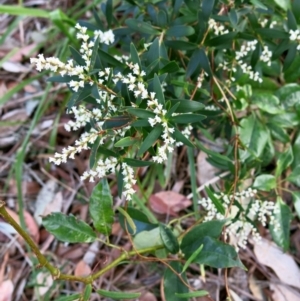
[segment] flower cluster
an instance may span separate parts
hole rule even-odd
[[[289,32],[290,36],[291,37],[289,37],[291,41],[296,41],[298,43],[297,50],[300,50],[300,31],[299,29],[293,30],[291,29]]]
[[[208,22],[209,29],[213,29],[215,35],[223,35],[229,33],[229,32],[226,28],[225,30],[225,26],[223,25],[218,24],[214,19],[210,19]]]
[[[227,195],[223,193],[215,194],[215,197],[221,201],[226,213],[229,209],[229,206],[232,201],[238,201],[245,210],[239,215],[239,220],[232,221],[226,225],[225,235],[229,240],[237,249],[246,247],[247,241],[250,234],[256,241],[260,240],[260,236],[256,229],[250,221],[254,223],[257,219],[264,226],[266,226],[267,219],[272,226],[273,224],[276,231],[280,226],[274,216],[277,212],[277,206],[272,202],[255,199],[257,192],[255,189],[249,188],[248,189],[237,193],[234,195]],[[198,203],[207,211],[204,221],[209,221],[215,219],[222,220],[226,217],[218,211],[213,201],[209,198],[202,198]],[[235,215],[238,210],[236,206],[232,205],[230,214]],[[236,216],[232,216],[233,219]]]
[[[125,191],[124,189],[123,193],[126,198],[126,200],[130,200],[132,199],[132,195],[135,194],[135,189],[134,191],[133,187],[136,183],[136,181],[134,178],[134,172],[132,168],[127,164],[123,162],[122,165],[122,172],[124,181],[124,185]]]
[[[264,46],[263,51],[261,54],[260,59],[261,61],[266,62],[268,66],[271,66],[271,61],[272,53],[269,49],[268,46]]]

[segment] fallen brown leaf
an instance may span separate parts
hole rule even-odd
[[[1,283],[0,284],[0,301],[10,301],[12,300],[12,296],[14,291],[14,286],[11,280],[7,279],[9,280],[6,280]]]

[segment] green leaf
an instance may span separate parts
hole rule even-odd
[[[125,19],[125,24],[129,27],[135,31],[140,32],[145,34],[156,35],[160,34],[160,32],[153,27],[150,23],[148,23],[134,19],[127,19],[126,21]]]
[[[116,300],[131,299],[135,299],[140,297],[141,295],[141,293],[137,293],[119,292],[114,292],[101,289],[96,291],[98,292],[97,293],[102,296],[109,298],[115,299]]]
[[[188,267],[195,259],[200,253],[203,248],[203,245],[200,245],[198,249],[196,249],[186,261],[183,267],[183,272],[185,272]]]
[[[291,174],[288,176],[286,180],[290,182],[291,182],[299,187],[300,187],[300,165],[297,166],[297,167],[293,169]]]
[[[267,93],[264,93],[260,94],[255,94],[252,101],[253,101],[253,103],[263,111],[264,111],[270,114],[279,114],[284,112],[285,111],[281,108],[280,107],[280,101],[275,95]]]
[[[288,148],[285,152],[280,154],[277,161],[277,164],[275,173],[275,177],[278,178],[282,173],[284,171],[291,165],[294,159],[294,157],[293,152],[291,147],[288,147]]]
[[[72,80],[78,79],[74,76],[70,76],[64,75],[66,76],[54,76],[47,78],[47,81],[50,82],[64,83],[68,83]]]
[[[170,118],[175,111],[176,111],[180,104],[178,101],[177,103],[170,108],[167,112],[165,116],[166,119]]]
[[[258,157],[262,156],[263,152],[268,140],[269,134],[264,125],[257,119],[255,115],[251,115],[243,119],[240,123],[239,135],[242,143],[247,149],[244,151],[240,151],[241,161],[245,160],[250,157]]]
[[[159,227],[160,231],[160,235],[165,247],[170,253],[175,254],[179,252],[179,245],[177,239],[174,234],[167,226],[160,224]]]
[[[147,161],[135,159],[128,158],[124,158],[124,160],[123,161],[129,165],[133,167],[142,167],[149,166],[153,164],[155,164],[151,161]]]
[[[153,128],[153,129],[147,136],[144,140],[137,154],[139,156],[140,156],[150,148],[157,140],[160,136],[163,130],[162,126],[160,125],[157,126]]]
[[[174,133],[172,135],[176,141],[181,142],[185,145],[190,147],[194,147],[193,143],[186,137],[176,128],[174,128]]]
[[[175,293],[176,296],[180,298],[190,298],[201,297],[205,296],[209,294],[210,293],[204,290],[200,290],[202,291],[196,291],[187,293],[183,293],[179,294],[180,293]]]
[[[297,52],[298,52],[297,48],[297,44],[293,44],[289,46],[288,52],[285,58],[283,68],[283,72],[284,72],[292,65],[294,61],[297,56]]]
[[[73,294],[75,295],[65,296],[59,297],[59,298],[55,300],[57,301],[72,301],[80,299],[81,295],[82,294]]]
[[[267,191],[269,191],[276,188],[276,179],[273,175],[267,174],[261,174],[255,178],[255,180],[253,184],[254,187],[260,190]]]
[[[89,162],[90,168],[93,168],[94,164],[95,164],[98,151],[98,147],[100,146],[101,137],[97,137],[97,138],[93,145],[91,149],[90,158]]]
[[[111,0],[107,0],[106,5],[105,14],[108,25],[108,28],[111,28],[111,25],[113,17],[113,1]]]
[[[263,3],[260,2],[262,1],[256,0],[250,0],[251,3],[257,8],[263,9],[264,10],[268,10],[268,6],[267,8]]]
[[[285,31],[281,30],[266,28],[255,28],[256,32],[266,38],[273,39],[277,38],[280,39],[287,39],[289,38],[289,34]]]
[[[131,121],[131,120],[132,119],[125,115],[120,115],[122,116],[115,116],[108,119],[104,122],[103,127],[104,130],[114,128],[118,128],[127,124]]]
[[[61,213],[56,212],[42,218],[43,220],[43,224],[47,231],[54,235],[57,239],[65,242],[76,243],[89,243],[95,241],[96,237],[96,234],[90,226],[84,222],[75,218],[75,216],[71,215],[67,216]]]
[[[279,197],[278,195],[276,204],[277,208],[276,212],[274,215],[274,220],[275,224],[269,226],[270,230],[273,239],[278,246],[282,247],[285,252],[289,249],[290,233],[290,224],[292,217],[292,215],[289,206],[285,204],[280,196]],[[276,222],[279,226],[279,228],[276,227]]]
[[[100,40],[99,36],[98,36],[94,43],[94,44],[91,57],[89,71],[93,70],[97,57],[98,53],[99,42]]]
[[[140,118],[153,118],[157,115],[151,111],[145,109],[137,108],[128,107],[127,110],[129,113]]]
[[[139,142],[139,139],[131,137],[124,137],[117,141],[114,145],[114,147],[127,147],[135,144]]]
[[[147,230],[148,231],[157,228],[157,224],[150,223],[148,217],[141,211],[137,209],[132,207],[128,207],[126,212],[127,212],[133,221],[135,225],[132,229],[129,224],[127,227],[128,232],[133,235],[134,231],[135,230],[136,230],[135,234],[137,234],[140,232]],[[121,227],[125,230],[126,230],[125,225],[125,220],[123,215],[119,215],[119,220]]]
[[[285,144],[290,142],[290,138],[285,129],[281,127],[275,123],[273,122],[269,122],[271,123],[267,123],[267,126],[270,130],[273,137],[279,141]]]
[[[198,111],[204,108],[205,107],[202,103],[195,101],[188,100],[182,99],[183,100],[177,99],[171,99],[170,101],[172,106],[173,106],[177,103],[179,103],[179,106],[177,107],[175,112],[182,113],[188,113]]]
[[[91,284],[87,284],[84,290],[83,297],[82,301],[86,301],[90,300],[90,296],[92,291],[92,286]]]
[[[82,65],[80,66],[85,66],[86,64],[80,53],[73,47],[71,46],[69,46],[70,51],[73,57],[77,64]]]
[[[298,192],[291,192],[293,200],[294,207],[298,216],[299,219],[300,217],[300,192],[296,191]]]
[[[149,65],[152,63],[156,62],[154,61],[160,62],[162,58],[163,59],[169,60],[168,54],[166,48],[164,44],[165,43],[159,40],[161,39],[157,38],[152,42],[152,43],[150,47],[146,56],[147,56],[147,60]]]
[[[213,10],[214,4],[215,4],[215,0],[203,0],[202,3],[202,13],[205,20],[206,21],[208,20]]]
[[[159,227],[157,227],[153,229],[148,231],[142,231],[137,234],[134,238],[133,240],[135,248],[138,250],[147,248],[151,248],[155,247],[162,246],[164,245],[160,235],[160,231]]]
[[[138,52],[133,43],[131,43],[130,46],[130,55],[131,59],[134,64],[138,64],[138,65],[140,69],[142,68],[141,63]]]
[[[206,185],[205,190],[208,196],[211,200],[215,206],[218,212],[222,214],[223,215],[225,215],[225,210],[219,198],[215,196],[213,192],[212,192],[208,186],[207,187]]]
[[[159,104],[163,104],[163,105],[165,104],[165,100],[163,91],[162,90],[161,83],[158,76],[155,73],[153,81],[153,91],[156,93],[155,96],[157,99]]]
[[[221,234],[224,224],[225,226],[226,220],[214,220],[212,221],[204,222],[201,224],[194,227],[183,237],[180,247],[184,254],[185,252],[185,257],[188,258],[202,245],[196,240],[200,239],[202,239],[206,236],[209,236],[213,238],[218,238]],[[189,255],[186,254],[187,251]]]
[[[133,220],[130,216],[123,208],[119,207],[118,206],[118,211],[123,215],[126,220],[132,231],[131,235],[132,234],[136,234],[136,229],[137,231],[135,224]],[[126,230],[126,226],[125,226],[125,230]],[[125,225],[125,222],[124,224]],[[128,231],[128,228],[127,229]]]
[[[211,39],[206,42],[207,46],[219,48],[224,49],[228,48],[228,46],[232,44],[233,39],[236,37],[237,33],[235,32],[232,32],[225,34]]]
[[[180,124],[186,124],[193,123],[197,123],[206,118],[206,116],[205,115],[195,114],[179,114],[181,115],[172,116],[170,119],[170,121]]]
[[[105,235],[108,236],[110,235],[112,229],[112,225],[114,221],[114,213],[112,207],[112,198],[110,188],[106,178],[103,178],[94,188],[91,195],[89,205],[89,211],[92,218],[93,224],[96,230]]]
[[[164,67],[159,70],[159,74],[169,73],[173,73],[178,71],[179,70],[179,66],[178,65],[175,61],[170,61],[172,62],[167,63]]]
[[[279,6],[286,11],[289,9],[291,9],[291,1],[289,0],[274,0],[275,3]]]
[[[124,68],[127,66],[106,52],[100,49],[98,49],[98,53],[100,60],[106,62],[111,65],[115,67]]]
[[[198,47],[197,44],[192,43],[190,42],[178,40],[174,41],[170,41],[168,40],[163,43],[166,45],[166,46],[176,50],[185,50],[187,51],[196,49]]]
[[[197,242],[203,244],[203,249],[194,260],[194,262],[210,266],[216,268],[241,267],[239,268],[245,269],[245,268],[240,260],[236,251],[233,246],[226,244],[215,239],[207,236],[201,239],[197,238]],[[192,252],[186,249],[185,253],[185,257],[188,258],[191,256]]]
[[[172,26],[165,32],[166,36],[177,37],[175,38],[189,36],[194,34],[195,32],[194,28],[190,26],[184,25],[175,25],[173,26]]]
[[[187,301],[189,299],[187,298],[183,298],[183,299],[175,295],[177,293],[179,294],[188,293],[188,288],[181,280],[171,269],[167,268],[164,274],[164,280],[163,282],[164,286],[164,290],[165,300],[172,301],[180,301],[184,299]],[[170,262],[170,266],[179,274],[181,273],[182,269],[182,265],[178,262]],[[184,281],[187,282],[187,279],[185,273],[181,274],[181,275]]]

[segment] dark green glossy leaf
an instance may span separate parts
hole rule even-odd
[[[90,198],[89,207],[89,212],[92,218],[93,224],[96,230],[105,235],[108,236],[110,235],[112,228],[112,224],[114,220],[114,215],[112,207],[112,198],[110,188],[106,178],[100,180],[100,182],[94,188],[92,194]]]
[[[267,174],[261,174],[255,178],[255,180],[253,184],[254,187],[260,190],[267,191],[269,191],[276,188],[276,179],[273,175]]]
[[[159,78],[155,73],[153,81],[153,91],[156,93],[155,96],[157,99],[159,104],[163,104],[164,106],[165,101],[164,94],[162,90],[161,83]]]
[[[136,234],[137,234],[143,231],[148,231],[158,227],[158,225],[150,223],[149,220],[145,214],[141,211],[137,209],[132,207],[127,207],[127,212],[133,221],[135,225],[135,227],[131,228],[130,225],[127,225],[127,229],[130,234],[134,234],[134,229],[136,229]],[[119,221],[121,226],[125,231],[126,229],[125,224],[125,220],[123,215],[119,215]]]
[[[226,244],[211,237],[206,236],[201,239],[197,238],[197,242],[203,244],[203,248],[194,261],[195,262],[217,268],[239,267],[245,270],[245,268],[240,260],[236,251],[233,246]],[[192,253],[187,250],[184,253],[186,258],[190,257]]]
[[[180,301],[184,300],[188,301],[188,298],[181,298],[175,295],[177,293],[181,294],[186,293],[188,293],[188,288],[181,280],[171,269],[167,268],[164,274],[164,280],[163,282],[164,286],[164,290],[165,300],[172,301]],[[178,262],[170,262],[170,266],[179,274],[181,273],[182,269],[182,265]],[[187,282],[187,279],[185,273],[181,274],[181,275],[184,281]]]
[[[162,59],[164,59],[169,60],[169,59],[166,48],[164,44],[165,43],[159,40],[161,39],[157,38],[152,42],[152,43],[148,51],[147,56],[147,60],[149,65],[157,60],[158,60],[158,62]]]
[[[155,113],[154,113],[151,111],[144,109],[128,107],[127,110],[129,113],[140,118],[151,118],[155,117]]]
[[[97,137],[97,138],[92,147],[91,150],[89,162],[90,168],[94,168],[93,167],[95,163],[98,151],[98,147],[100,146],[101,137]]]
[[[206,42],[207,46],[221,48],[223,49],[228,48],[228,45],[231,45],[232,42],[235,37],[236,37],[237,33],[235,32],[231,32],[226,34],[225,34],[211,39]]]
[[[115,67],[124,68],[127,66],[106,52],[100,49],[98,49],[98,53],[100,60],[106,62],[111,65]]]
[[[150,125],[147,119],[141,119],[139,120],[134,121],[136,122],[131,123],[131,126],[134,127],[149,127]]]
[[[299,187],[300,187],[300,165],[299,165],[293,169],[291,175],[290,173],[286,180],[290,182],[291,182]]]
[[[75,243],[87,243],[95,241],[96,237],[96,234],[90,226],[84,222],[75,218],[75,216],[71,215],[67,216],[61,213],[56,212],[42,218],[43,220],[43,224],[47,231],[54,235],[58,240],[66,242]]]
[[[165,32],[166,36],[177,37],[175,38],[189,36],[195,33],[195,31],[193,27],[185,25],[176,25],[172,26]]]
[[[172,116],[170,119],[170,121],[172,121],[176,123],[181,124],[197,123],[206,118],[206,116],[198,114],[182,114],[180,115]]]
[[[273,240],[275,241],[278,246],[282,247],[285,252],[289,249],[290,237],[290,224],[292,217],[291,212],[289,207],[285,204],[280,196],[278,196],[277,199],[276,205],[278,209],[274,216],[275,223],[278,223],[279,227],[277,229],[276,224],[269,227],[272,235]]]
[[[118,210],[122,215],[125,219],[127,223],[126,226],[124,221],[124,225],[125,231],[128,231],[128,227],[129,225],[129,229],[131,229],[133,235],[136,234],[136,229],[137,231],[135,224],[133,220],[127,212],[127,211],[122,208],[123,207],[118,207]],[[128,226],[127,225],[128,223]]]
[[[229,14],[229,19],[231,23],[233,26],[234,28],[237,25],[238,21],[238,16],[236,10],[233,8],[231,8]]]
[[[178,103],[179,103],[179,106],[177,107],[175,112],[180,113],[187,113],[199,111],[205,107],[202,103],[195,101],[188,100],[182,99],[183,100],[177,99],[171,99],[170,101],[172,105],[173,106]]]
[[[97,293],[102,296],[113,299],[117,300],[130,299],[135,299],[140,297],[141,293],[136,293],[118,292],[114,292],[101,289],[96,291],[98,292]]]
[[[292,163],[294,159],[293,152],[291,147],[287,147],[289,148],[284,152],[280,154],[277,161],[277,165],[275,173],[275,177],[277,178],[277,177],[281,176],[282,172],[286,170]]]
[[[160,125],[156,126],[153,129],[147,136],[144,140],[139,150],[137,155],[140,156],[150,148],[157,140],[160,136],[163,130],[162,126]]]
[[[81,66],[85,66],[86,64],[80,53],[74,48],[71,46],[69,46],[70,51],[73,57],[77,64],[79,64]]]
[[[224,224],[225,226],[226,220],[214,220],[212,221],[208,221],[194,227],[183,237],[180,247],[184,254],[185,252],[185,257],[188,258],[202,245],[196,240],[201,238],[203,239],[205,236],[209,236],[213,238],[218,238],[221,234]],[[189,255],[186,254],[187,251]]]
[[[225,215],[225,210],[222,204],[222,203],[219,198],[215,196],[212,190],[207,186],[206,185],[205,190],[208,196],[211,200],[215,206],[218,212],[222,214],[223,215]]]
[[[256,32],[266,38],[274,39],[275,38],[284,39],[288,39],[289,38],[289,34],[285,31],[276,29],[264,28],[258,28],[257,27]]]
[[[104,129],[118,128],[126,125],[130,123],[131,119],[127,116],[126,115],[122,116],[122,115],[120,116],[115,116],[111,118],[106,120],[103,125],[103,129],[106,130]]]
[[[154,163],[151,161],[147,161],[135,159],[128,158],[124,158],[124,160],[123,161],[127,163],[129,165],[133,167],[143,167],[152,165]]]
[[[159,70],[159,74],[169,73],[173,73],[178,71],[179,70],[179,66],[178,65],[175,61],[171,61],[162,68]]]
[[[165,247],[170,253],[175,254],[179,252],[179,245],[177,239],[174,234],[169,228],[164,225],[160,224],[159,229],[160,227],[160,235]]]
[[[138,32],[145,33],[143,34],[157,35],[161,33],[156,29],[149,23],[148,23],[134,19],[129,19],[125,20],[126,25],[132,29]]]
[[[279,6],[286,11],[290,9],[291,9],[291,1],[289,0],[274,0],[275,3]]]
[[[202,3],[202,13],[205,20],[208,20],[213,10],[214,5],[215,1],[216,0],[203,0]]]
[[[141,63],[138,52],[133,43],[131,43],[130,46],[130,55],[131,59],[134,64],[138,64],[138,65],[141,70],[142,66],[141,68]]]
[[[283,70],[284,72],[291,66],[295,59],[297,55],[297,44],[294,44],[290,45],[289,49],[284,61]]]
[[[99,36],[98,36],[94,43],[94,44],[91,57],[90,61],[90,65],[89,70],[93,70],[97,57],[98,53],[99,42],[100,40]]]
[[[190,42],[178,40],[174,41],[168,41],[168,40],[164,42],[166,46],[176,50],[193,50],[198,47],[197,44],[192,43]]]
[[[69,76],[65,75],[66,76],[54,76],[47,78],[47,81],[50,82],[67,83],[68,83],[72,80],[76,80],[77,78],[73,76]]]
[[[113,17],[113,1],[111,0],[107,0],[106,5],[105,14],[108,25],[108,28],[111,28],[111,25]]]

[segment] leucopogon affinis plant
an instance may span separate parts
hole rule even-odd
[[[109,0],[101,4],[102,18],[94,11],[94,22],[80,21],[75,26],[78,51],[70,45],[70,59],[65,63],[58,58],[39,55],[30,61],[39,72],[44,70],[57,73],[47,81],[66,83],[71,93],[66,112],[74,117],[64,125],[67,131],[80,131],[80,137],[71,145],[54,154],[49,160],[57,165],[65,163],[84,150],[90,150],[89,166],[81,176],[81,180],[98,181],[90,197],[89,210],[93,226],[71,216],[55,213],[42,218],[45,228],[62,241],[83,243],[97,241],[99,232],[107,237],[107,246],[112,246],[108,239],[115,217],[131,238],[133,250],[123,254],[115,262],[87,278],[76,278],[92,290],[91,285],[95,279],[124,260],[136,256],[146,257],[149,253],[167,267],[164,276],[164,291],[166,300],[175,301],[179,295],[182,300],[206,294],[202,291],[193,291],[186,280],[186,271],[190,264],[196,263],[217,268],[244,267],[236,253],[246,248],[249,236],[257,243],[261,238],[257,224],[268,227],[275,242],[286,251],[289,247],[289,225],[292,217],[290,209],[283,200],[283,190],[288,191],[299,204],[300,195],[288,189],[286,183],[299,184],[297,173],[300,167],[295,151],[300,149],[299,118],[299,103],[295,94],[300,92],[300,86],[295,84],[297,71],[294,66],[300,66],[297,54],[300,46],[300,12],[296,9],[300,3],[296,0],[288,8],[275,1],[215,1],[205,0],[121,1],[117,5]],[[150,170],[171,161],[178,147],[186,148],[190,169],[195,225],[187,230],[182,224],[185,215],[163,224],[147,211],[136,194],[137,168],[144,167]],[[207,161],[225,175],[217,190],[207,184],[203,195],[197,194],[194,165],[196,147],[207,154]],[[115,213],[107,179],[109,174],[115,174],[119,195],[124,201]],[[49,271],[59,279],[75,279],[54,270]],[[110,293],[97,291],[100,295]],[[168,254],[173,254],[170,262]]]

